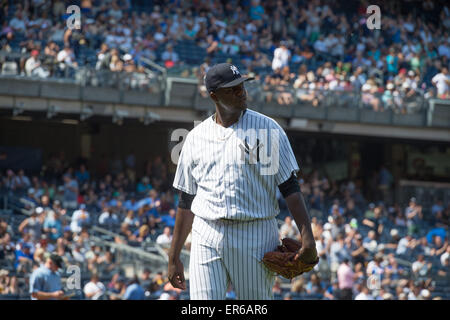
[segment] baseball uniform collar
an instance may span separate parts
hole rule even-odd
[[[241,114],[236,122],[230,126],[231,127],[226,128],[218,124],[215,119],[216,115],[216,113],[213,114],[210,118],[213,123],[218,126],[225,129],[229,129],[236,125],[244,116],[247,110],[247,108],[241,112]]]

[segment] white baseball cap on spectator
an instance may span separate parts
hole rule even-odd
[[[387,85],[387,89],[390,90],[394,89],[394,84],[392,83],[388,83]]]
[[[393,295],[390,293],[387,293],[383,294],[382,298],[384,299],[382,300],[393,300]]]
[[[45,210],[41,207],[37,207],[35,210],[35,212],[38,214],[40,214]]]
[[[169,300],[170,296],[170,294],[166,292],[163,292],[158,299],[159,300]]]
[[[371,85],[367,83],[365,83],[362,87],[362,91],[367,91],[371,89]]]
[[[420,293],[421,296],[425,299],[429,299],[431,295],[430,291],[427,289],[423,289]]]
[[[122,56],[124,57],[122,57],[124,61],[127,61],[132,60],[132,55],[128,53],[124,55]]]
[[[399,233],[397,229],[392,229],[390,232],[391,237],[396,237],[398,234]]]

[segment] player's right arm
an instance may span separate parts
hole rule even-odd
[[[186,289],[184,275],[184,267],[180,259],[181,250],[192,228],[194,215],[191,209],[192,202],[197,192],[197,184],[192,172],[194,167],[193,154],[193,145],[191,135],[188,134],[182,149],[178,162],[173,184],[174,188],[181,191],[175,222],[172,241],[168,256],[169,260],[168,265],[168,276],[169,280],[174,287],[184,290]]]
[[[187,237],[191,231],[194,215],[190,209],[179,208],[178,207],[177,211],[175,223],[171,245],[168,256],[169,260],[168,265],[168,276],[169,280],[174,287],[179,289],[186,290],[184,274],[184,267],[180,259],[180,254]]]

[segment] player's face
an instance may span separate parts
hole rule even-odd
[[[247,106],[247,93],[243,83],[236,86],[228,88],[221,88],[216,90],[211,96],[216,103],[219,102],[223,107],[231,109],[237,109],[244,110]]]

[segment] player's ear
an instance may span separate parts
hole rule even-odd
[[[211,91],[210,94],[211,99],[215,102],[218,102],[218,98],[215,92],[213,91]]]

